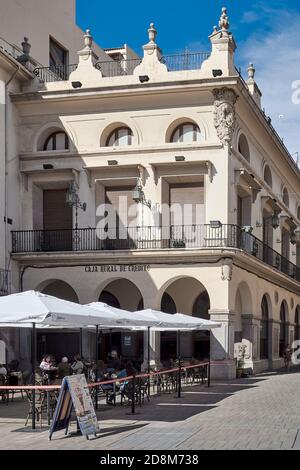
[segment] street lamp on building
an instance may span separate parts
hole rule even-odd
[[[87,205],[84,201],[84,203],[81,202],[77,192],[76,187],[74,182],[73,180],[70,184],[66,194],[66,203],[68,207],[75,208],[75,229],[77,232],[78,226],[78,209],[82,209],[85,213],[87,206]]]
[[[150,209],[151,209],[152,204],[150,200],[146,200],[142,185],[141,179],[139,178],[138,177],[137,183],[135,187],[132,192],[132,199],[137,203],[141,203],[145,205]]]
[[[265,222],[270,220],[272,225],[273,229],[277,229],[280,225],[279,211],[274,211],[274,213],[269,217],[264,219],[264,223]],[[263,223],[257,222],[256,225],[256,227],[263,227]]]
[[[300,232],[299,230],[293,230],[290,234],[290,242],[292,245],[296,245],[297,243]]]

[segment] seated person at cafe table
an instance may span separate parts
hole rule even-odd
[[[57,373],[58,379],[63,379],[63,378],[72,374],[72,369],[67,357],[66,356],[62,358],[60,363],[58,364]]]
[[[71,368],[73,372],[73,374],[82,374],[84,369],[84,365],[82,359],[81,361],[81,357],[78,353],[78,355],[74,356],[74,361],[71,366]]]
[[[121,379],[127,377],[136,375],[137,372],[133,365],[131,361],[128,361],[125,368],[124,368],[115,374],[117,379]],[[129,382],[127,381],[123,381],[115,384],[116,388],[115,390],[118,390],[117,389],[123,394],[125,393],[128,387]],[[115,392],[113,392],[109,397],[107,401],[110,404],[112,404],[115,398]]]
[[[110,356],[108,360],[107,367],[108,372],[112,371],[116,371],[121,369],[121,362],[119,358],[118,359],[118,354],[116,350],[112,350],[114,351],[111,351]]]
[[[40,367],[44,381],[49,382],[53,380],[54,380],[56,374],[57,368],[56,366],[55,368],[54,362],[50,355],[44,356],[40,364]]]
[[[6,378],[7,374],[7,370],[2,363],[1,365],[0,363],[0,374],[1,376],[5,376]]]

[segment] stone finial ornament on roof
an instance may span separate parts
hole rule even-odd
[[[256,69],[254,68],[253,63],[250,63],[248,66],[247,70],[248,74],[248,79],[250,80],[254,80],[255,74]]]
[[[31,44],[29,42],[28,37],[24,37],[24,41],[21,43],[22,47],[23,54],[29,55],[30,53],[31,48]]]
[[[93,38],[91,34],[91,30],[89,29],[87,29],[84,35],[84,42],[85,48],[90,49],[92,48],[93,40]]]
[[[154,44],[156,39],[157,33],[157,31],[154,26],[154,22],[150,23],[150,28],[148,30],[149,40],[149,44]]]
[[[161,60],[162,56],[162,52],[160,48],[156,42],[157,31],[152,21],[148,30],[149,42],[143,46],[144,56],[140,65],[137,66],[134,70],[134,75],[139,76],[145,76],[150,77],[151,80],[161,80],[162,76],[168,73],[167,67]]]
[[[219,28],[220,28],[222,32],[227,32],[228,34],[230,24],[229,21],[229,19],[227,15],[227,9],[228,8],[224,7],[222,8],[222,12],[219,23]]]
[[[17,59],[22,65],[26,65],[27,61],[28,63],[30,59],[30,55],[31,45],[29,42],[28,37],[24,37],[24,41],[21,43],[22,47],[22,53]]]
[[[77,52],[79,59],[78,65],[76,69],[70,74],[69,78],[69,82],[80,82],[81,86],[90,86],[91,83],[96,83],[102,76],[102,72],[94,67],[97,57],[93,50],[92,46],[93,44],[93,40],[90,29],[87,29],[84,34],[84,45],[83,49]]]

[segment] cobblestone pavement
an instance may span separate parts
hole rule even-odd
[[[136,409],[140,413],[132,416],[128,407],[103,405],[98,413],[101,430],[99,438],[88,441],[81,436],[65,437],[63,432],[55,433],[51,442],[48,441],[47,427],[33,431],[24,428],[24,419],[27,409],[27,403],[18,399],[7,406],[0,402],[0,449],[88,449],[123,450],[138,449],[151,450],[245,449],[283,449],[300,448],[300,437],[297,432],[300,427],[300,370],[289,373],[268,373],[255,376],[251,378],[213,383],[209,389],[202,385],[190,386],[185,388],[181,399],[174,398],[174,393],[153,398],[150,403]],[[71,431],[76,429],[73,424]]]

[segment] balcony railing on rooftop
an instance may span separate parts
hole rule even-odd
[[[22,49],[9,43],[2,38],[0,36],[0,50],[2,50],[15,59],[16,59],[21,55],[23,54]]]
[[[7,42],[7,41],[0,37],[0,50],[1,50],[13,58],[13,59],[18,60],[24,53],[21,48]],[[34,58],[29,57],[29,60],[25,63],[27,64],[22,64],[32,73],[37,66],[38,65],[42,65],[33,59]]]
[[[200,69],[203,62],[205,60],[209,57],[210,53],[208,52],[196,52],[194,53],[186,53],[162,56],[161,62],[165,64],[169,71],[192,70]],[[135,68],[142,62],[142,58],[134,58],[136,59],[98,61],[95,65],[102,73],[103,77],[111,77],[131,75],[133,74]],[[68,80],[71,72],[77,68],[77,64],[73,64],[67,65],[45,67],[39,67],[34,69],[35,75],[43,82],[51,82]]]
[[[300,268],[295,265],[257,238],[236,225],[225,225],[215,228],[210,225],[201,225],[177,226],[156,227],[154,226],[121,228],[108,230],[92,228],[65,230],[44,230],[12,231],[12,253],[73,252],[131,250],[210,249],[228,248],[239,249],[300,282]]]
[[[2,296],[10,294],[11,289],[10,288],[10,270],[0,269],[0,296]]]
[[[200,69],[203,62],[205,60],[209,57],[210,53],[206,52],[197,52],[195,53],[186,53],[162,56],[161,62],[167,66],[168,71],[193,70]],[[105,77],[110,77],[128,75],[132,75],[135,68],[142,62],[142,58],[135,59],[114,61],[100,61],[96,63],[96,67],[100,70]]]
[[[69,80],[70,73],[77,69],[77,64],[72,64],[68,65],[58,65],[47,67],[38,67],[33,70],[33,73],[38,77],[41,82],[48,82],[65,81]]]
[[[161,62],[167,66],[168,71],[194,70],[200,69],[203,62],[210,56],[210,52],[196,52],[194,53],[184,53],[180,54],[166,55],[162,56]]]

